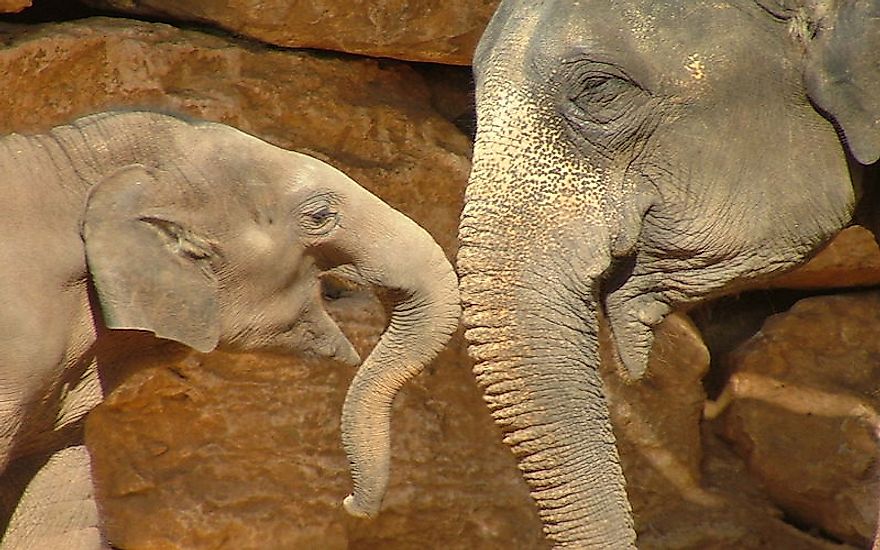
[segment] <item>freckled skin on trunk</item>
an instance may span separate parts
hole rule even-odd
[[[470,329],[467,335],[477,362],[474,371],[494,418],[505,433],[504,440],[514,453],[535,500],[548,537],[558,546],[586,544],[596,548],[633,548],[635,539],[625,488],[612,480],[623,479],[600,377],[590,365],[597,353],[595,335],[567,329],[544,319],[536,319],[529,325],[529,332],[544,337],[517,338],[517,344],[509,346],[492,346],[493,330]],[[523,387],[522,380],[528,380],[528,387]],[[558,384],[566,384],[561,392]],[[548,317],[557,315],[551,311]]]
[[[601,379],[596,368],[598,364],[597,313],[594,282],[568,280],[552,267],[554,257],[530,256],[524,264],[501,272],[493,270],[499,259],[475,238],[464,239],[458,262],[469,267],[461,270],[465,325],[470,354],[475,361],[474,372],[493,417],[504,433],[504,440],[513,451],[537,505],[547,537],[559,547],[634,548],[635,535]],[[574,312],[567,304],[577,304],[580,308]],[[513,290],[505,293],[507,283]]]

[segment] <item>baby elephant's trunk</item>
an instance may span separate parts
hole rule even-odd
[[[403,385],[420,372],[439,352],[457,328],[460,310],[456,275],[442,250],[426,232],[409,219],[389,208],[387,213],[397,220],[397,227],[371,231],[372,235],[361,237],[371,242],[365,258],[355,259],[355,266],[363,277],[372,284],[388,289],[395,301],[387,330],[359,369],[350,386],[342,411],[342,439],[350,464],[354,487],[353,493],[344,500],[346,512],[358,517],[373,517],[378,514],[389,477],[390,451],[390,413],[393,400]]]

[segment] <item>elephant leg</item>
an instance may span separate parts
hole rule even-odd
[[[36,283],[12,290],[0,288],[0,361],[3,371],[0,381],[0,475],[16,456],[49,451],[53,446],[37,439],[55,428],[63,382],[76,381],[81,372],[69,373],[71,378],[65,379],[65,371],[76,363],[70,359],[68,349],[75,327],[86,326],[89,319],[82,318],[88,310],[75,317],[81,297],[75,293],[59,293],[48,291],[49,283]],[[33,281],[38,275],[27,273],[19,278]],[[0,248],[0,260],[11,257]]]
[[[27,485],[20,501],[11,518],[5,535],[0,543],[0,550],[21,550],[41,548],[63,548],[71,550],[93,550],[109,548],[100,533],[98,508],[94,493],[91,472],[91,458],[85,445],[78,445],[59,450],[53,454]]]

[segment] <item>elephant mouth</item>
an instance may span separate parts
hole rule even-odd
[[[333,360],[347,366],[358,366],[361,362],[361,358],[355,347],[329,314],[322,307],[316,307],[317,313],[307,313],[305,317],[291,323],[281,331],[276,345],[271,345],[264,348],[268,353],[286,356],[293,355],[309,361]]]
[[[324,301],[331,304],[337,301],[352,297],[365,290],[368,286],[365,280],[360,275],[352,265],[344,265],[322,272],[320,276],[321,294]]]
[[[303,349],[300,354],[305,358],[314,360],[331,359],[340,363],[346,366],[353,367],[361,364],[361,357],[349,340],[346,338],[335,345],[329,345],[316,346],[312,349]]]

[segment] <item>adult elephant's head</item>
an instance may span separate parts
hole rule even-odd
[[[346,508],[359,516],[377,513],[388,477],[390,407],[396,392],[437,354],[457,327],[459,312],[457,278],[442,250],[427,232],[334,168],[310,156],[281,149],[219,123],[190,123],[150,113],[129,113],[114,119],[121,140],[138,130],[137,157],[160,159],[155,166],[130,165],[101,180],[89,194],[83,229],[87,259],[108,328],[147,330],[205,352],[218,348],[233,351],[266,351],[328,357],[350,364],[360,362],[357,352],[323,308],[321,280],[322,273],[341,266],[359,280],[386,289],[394,301],[388,328],[354,376],[343,410],[343,441],[351,463],[355,487]]]
[[[597,364],[599,316],[607,316],[619,360],[633,379],[643,375],[652,342],[652,328],[674,307],[732,289],[745,280],[797,265],[847,221],[853,205],[845,152],[834,126],[838,126],[858,162],[874,163],[880,153],[880,9],[877,2],[761,2],[545,1],[506,0],[501,3],[476,52],[477,132],[473,164],[460,226],[459,268],[466,334],[487,403],[519,461],[550,538],[558,544],[604,548],[632,547],[635,536]]]

